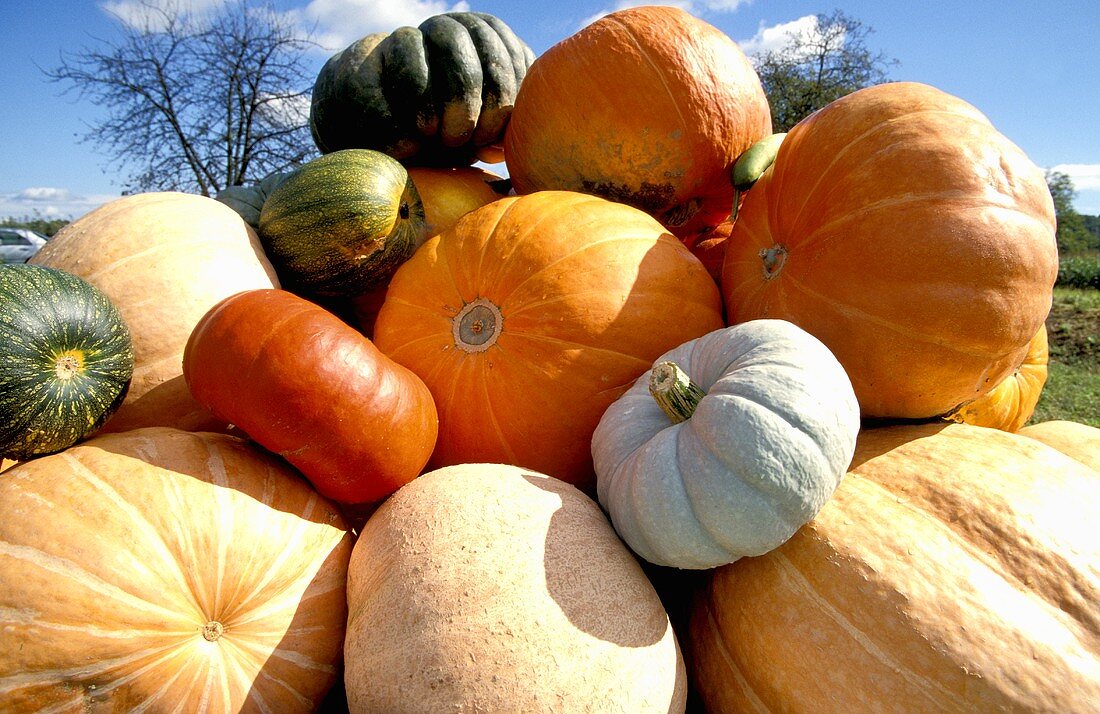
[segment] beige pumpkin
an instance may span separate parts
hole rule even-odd
[[[98,436],[60,453],[20,463],[0,477],[0,709],[5,712],[82,711],[266,711],[313,711],[338,678],[346,615],[345,585],[352,540],[339,513],[283,462],[238,437],[155,427]]]
[[[1069,420],[1050,420],[1026,425],[1018,430],[1019,434],[1038,440],[1062,452],[1100,472],[1100,428]]]
[[[668,616],[650,582],[594,502],[568,483],[512,466],[465,463],[433,471],[404,486],[370,517],[356,542],[349,567],[349,614],[345,656],[345,686],[351,712],[593,712],[674,712],[685,710],[686,682],[684,666]]]
[[[225,424],[192,399],[182,375],[182,356],[188,337],[200,318],[221,299],[245,289],[278,287],[278,280],[252,228],[231,208],[209,197],[175,192],[153,192],[122,197],[97,208],[61,229],[30,262],[71,272],[101,289],[118,309],[131,332],[135,362],[133,377],[124,403],[102,429],[103,433],[147,426],[171,426],[190,430],[223,429]]]
[[[765,711],[1094,712],[1100,699],[1100,542],[1093,527],[1100,515],[1100,495],[1095,472],[1039,442],[1000,430],[963,424],[923,424],[862,430],[851,469],[817,517],[777,550],[716,569],[692,617],[690,637],[694,679],[709,712]]]

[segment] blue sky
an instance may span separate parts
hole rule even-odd
[[[723,30],[747,51],[782,34],[781,27],[815,14],[839,9],[873,29],[868,45],[899,61],[889,75],[891,79],[925,82],[962,98],[984,112],[1002,133],[1021,147],[1038,166],[1070,174],[1078,191],[1075,206],[1080,213],[1100,216],[1100,42],[1095,34],[1100,24],[1100,1],[1086,0],[1040,3],[1017,0],[980,1],[900,0],[685,0],[675,3]],[[5,111],[0,112],[0,216],[75,217],[120,194],[123,178],[107,171],[108,158],[77,138],[101,110],[46,79],[41,69],[56,66],[60,52],[96,46],[97,39],[112,40],[119,32],[106,7],[125,13],[128,0],[4,0],[0,5],[0,27],[5,27],[4,60],[0,69]],[[316,30],[314,36],[329,49],[310,58],[319,69],[328,55],[367,33],[418,24],[424,17],[450,10],[486,11],[505,20],[538,54],[598,16],[624,4],[573,0],[507,2],[471,0],[455,3],[432,0],[277,0],[276,7]],[[213,0],[183,0],[200,6]]]

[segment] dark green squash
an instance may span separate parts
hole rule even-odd
[[[0,265],[0,456],[17,461],[60,451],[95,432],[115,412],[123,400],[133,372],[134,360],[130,333],[119,312],[103,292],[81,278],[61,270],[30,264]]]
[[[316,158],[294,170],[268,195],[261,210],[258,233],[266,254],[274,267],[283,287],[304,297],[355,297],[387,283],[395,270],[427,239],[428,229],[420,196],[403,165],[384,153],[367,149],[345,149]]]
[[[408,27],[366,36],[330,58],[318,74],[312,96],[310,124],[315,143],[322,154],[346,148],[368,148],[382,151],[408,164],[456,166],[467,165],[487,156],[485,150],[501,143],[520,86],[535,55],[500,18],[481,12],[450,12],[430,17],[416,28]]]

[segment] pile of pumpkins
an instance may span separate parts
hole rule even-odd
[[[1100,430],[1070,421],[1027,425],[1046,376],[1046,319],[1057,267],[1053,204],[1042,173],[974,107],[931,86],[900,81],[857,90],[777,136],[754,68],[730,38],[684,10],[666,6],[620,9],[535,56],[498,17],[460,11],[358,41],[327,62],[314,87],[311,126],[321,157],[215,199],[167,191],[122,197],[70,223],[27,265],[0,270],[0,407],[5,465],[0,480],[0,710],[642,712],[775,710],[1086,711],[1100,702],[1100,542],[1090,530],[1100,513]],[[504,159],[507,181],[471,163]]]

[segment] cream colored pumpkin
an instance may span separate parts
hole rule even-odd
[[[261,247],[255,232],[234,210],[210,197],[174,192],[156,192],[126,196],[107,203],[63,227],[30,262],[71,272],[101,289],[118,309],[131,332],[135,362],[133,377],[125,401],[101,431],[110,432],[145,426],[171,426],[192,430],[225,428],[225,424],[192,399],[182,375],[182,354],[191,331],[203,315],[223,298],[245,289],[278,287],[278,280]]]
[[[833,492],[850,463],[860,425],[859,408],[850,380],[834,356],[820,341],[788,321],[756,320],[714,331],[667,352],[606,410],[593,435],[592,446],[599,498],[620,535],[635,552],[652,563],[680,568],[712,568],[748,555],[760,555],[780,545],[816,514]],[[667,370],[669,364],[677,365],[681,382]],[[697,392],[688,397],[686,379]],[[680,398],[693,402],[689,409]]]
[[[1100,699],[1100,541],[1094,533],[1100,510],[1096,473],[1055,450],[1023,436],[966,424],[928,424],[863,429],[851,469],[819,515],[776,551],[716,569],[691,618],[690,637],[693,678],[708,712],[775,711],[887,712],[1094,712]]]
[[[1026,425],[1019,430],[1019,434],[1038,440],[1066,454],[1099,472],[1100,472],[1100,428],[1069,420],[1049,420]]]
[[[345,650],[345,686],[351,712],[590,712],[670,713],[684,710],[687,695],[684,666],[669,619],[653,587],[594,502],[570,484],[510,465],[464,464],[442,468],[419,477],[385,501],[364,526],[353,550],[348,583],[349,622]]]
[[[314,710],[338,676],[346,613],[345,586],[352,541],[339,514],[284,463],[237,437],[154,427],[98,436],[61,453],[24,462],[3,473],[0,489],[0,709],[6,712],[84,711],[289,712]]]

